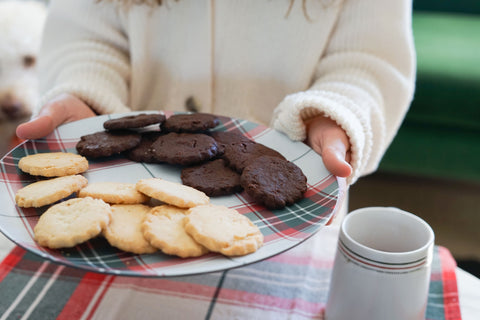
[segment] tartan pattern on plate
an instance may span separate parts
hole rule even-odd
[[[322,319],[328,292],[333,256],[317,256],[293,254],[292,250],[260,262],[239,268],[193,276],[150,279],[146,278],[115,276],[91,272],[51,263],[17,246],[0,266],[0,314],[9,319],[25,317],[35,319],[124,319],[134,315],[140,319],[174,319],[179,317],[179,309],[183,319]],[[461,320],[455,276],[455,262],[448,249],[435,246],[426,316],[427,320]]]
[[[45,178],[29,176],[16,167],[21,157],[32,154],[59,151],[76,153],[75,146],[81,136],[103,130],[103,122],[114,117],[126,116],[120,115],[107,115],[86,119],[61,126],[55,132],[43,139],[31,141],[26,141],[15,148],[0,161],[0,199],[3,206],[0,213],[0,230],[20,246],[42,257],[67,266],[81,267],[85,270],[117,275],[142,276],[176,276],[223,270],[262,260],[284,251],[307,239],[327,224],[332,216],[343,191],[340,182],[325,169],[320,156],[303,143],[290,141],[284,134],[267,127],[243,120],[220,117],[220,124],[215,130],[239,132],[282,153],[286,158],[299,166],[307,177],[308,190],[304,198],[295,204],[283,209],[271,211],[253,202],[245,192],[226,197],[212,198],[212,203],[225,205],[235,209],[248,217],[260,228],[265,238],[265,245],[254,253],[246,256],[230,258],[215,254],[210,254],[196,259],[183,259],[157,253],[142,255],[136,255],[120,251],[112,247],[102,238],[98,238],[69,249],[55,250],[39,247],[33,239],[33,229],[39,217],[47,208],[20,208],[15,205],[14,196],[19,189],[33,182]],[[101,181],[113,181],[134,183],[143,178],[158,177],[175,182],[180,182],[180,167],[166,164],[149,164],[132,162],[120,155],[106,158],[89,160],[89,169],[84,175],[90,182]],[[172,113],[166,112],[167,117]]]

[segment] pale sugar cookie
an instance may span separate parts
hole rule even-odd
[[[78,191],[82,188],[87,185],[88,181],[86,178],[80,175],[73,175],[69,176],[59,177],[46,180],[38,181],[26,186],[16,192],[15,199],[18,206],[23,207],[40,207],[49,204],[51,204],[68,196]]]
[[[150,210],[150,207],[140,204],[135,204],[131,205],[111,205],[112,213],[111,220],[107,227],[103,230],[103,235],[112,246],[124,251],[140,254],[152,253],[158,250],[154,247],[144,238],[141,228],[142,223],[147,214]]]
[[[41,215],[39,220],[34,229],[34,235],[35,239],[39,245],[53,249],[71,247],[86,241],[100,234],[110,221],[111,210],[110,206],[100,199],[86,198],[75,198],[54,205]]]
[[[90,183],[85,187],[80,190],[78,194],[79,197],[85,197],[89,196],[93,198],[101,199],[108,203],[113,204],[139,204],[147,202],[150,199],[145,195],[136,190],[136,185],[133,183],[105,182],[93,182],[95,183]]]
[[[228,256],[234,256],[245,255],[254,252],[263,245],[263,236],[258,227],[251,222],[246,216],[242,215],[235,210],[224,206],[214,205],[203,205],[189,209],[186,217],[184,226],[187,233],[191,235],[196,241],[212,251],[221,253]]]
[[[184,225],[184,219],[188,210],[168,205],[162,205],[154,208],[148,213],[146,218],[143,223],[143,235],[152,245],[160,249],[166,254],[172,255],[176,255],[183,258],[192,257],[197,257],[207,253],[208,249],[199,244],[189,235],[185,232]]]
[[[209,203],[209,197],[204,193],[191,187],[157,178],[140,179],[136,184],[136,189],[141,192],[150,197],[175,206],[183,208],[188,208]]]
[[[89,166],[88,160],[84,157],[77,154],[65,152],[54,152],[52,153],[40,153],[26,156],[20,159],[18,166],[21,170],[32,175],[35,175],[49,177],[65,176],[78,174],[87,171]]]

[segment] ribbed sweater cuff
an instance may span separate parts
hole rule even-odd
[[[347,183],[352,184],[358,179],[366,162],[365,155],[366,150],[372,148],[366,144],[371,143],[371,135],[366,129],[364,121],[362,121],[361,116],[355,113],[355,108],[346,106],[349,102],[345,98],[330,92],[314,91],[313,90],[293,94],[286,97],[275,110],[273,122],[272,124],[274,128],[285,133],[293,140],[298,141],[302,141],[306,139],[306,130],[305,121],[321,114],[334,120],[346,133],[350,140],[351,162],[353,172],[351,176],[347,178]]]
[[[124,113],[131,111],[118,97],[113,94],[106,94],[97,88],[87,87],[79,85],[65,84],[66,85],[57,86],[53,88],[41,97],[39,103],[35,109],[34,116],[36,115],[45,104],[62,94],[67,93],[75,96],[85,102],[92,110],[98,114]]]

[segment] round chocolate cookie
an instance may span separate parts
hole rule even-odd
[[[216,127],[219,123],[218,117],[212,114],[204,113],[195,113],[191,114],[176,114],[171,116],[167,118],[163,125],[162,129],[169,132],[185,133],[186,132],[191,133],[200,132],[204,132],[212,128]]]
[[[212,131],[210,135],[216,140],[217,144],[222,145],[227,145],[235,143],[248,142],[253,142],[249,138],[245,136],[240,133],[229,131]]]
[[[223,159],[217,159],[192,167],[184,168],[181,173],[181,177],[183,184],[187,185],[203,192],[211,197],[231,194],[242,191],[240,183],[240,174],[228,167]]]
[[[159,162],[155,159],[155,155],[153,152],[152,145],[156,140],[160,136],[165,134],[159,131],[148,131],[141,133],[141,140],[139,144],[135,147],[127,151],[126,154],[127,158],[133,161],[137,162],[154,163]]]
[[[267,156],[263,156],[255,159],[255,161],[246,167],[241,174],[241,185],[249,196],[253,198],[257,203],[261,204],[270,209],[279,209],[292,204],[302,198],[307,189],[307,179],[300,168],[293,163],[277,157]]]
[[[219,148],[219,152],[218,157],[223,156],[225,149],[226,146],[236,143],[246,142],[247,143],[253,142],[253,140],[252,140],[238,132],[226,131],[227,132],[221,131],[212,131],[214,132],[210,132],[210,136],[212,136],[216,141]]]
[[[77,152],[81,155],[92,158],[104,157],[114,155],[130,149],[138,145],[141,140],[141,134],[130,131],[102,131],[87,135],[82,136],[76,146]]]
[[[280,153],[262,144],[251,141],[236,142],[226,145],[224,149],[223,157],[227,162],[229,166],[241,174],[245,167],[249,165],[252,161],[261,156],[270,156],[285,159]]]
[[[176,133],[172,132],[158,137],[152,145],[152,151],[157,162],[166,162],[171,164],[188,165],[197,164],[204,161],[209,160],[217,156],[218,148],[216,141],[208,135],[196,133]]]
[[[149,114],[144,113],[136,115],[127,116],[115,119],[111,119],[104,122],[103,125],[105,129],[110,130],[130,129],[139,128],[154,124],[160,124],[160,125],[164,122],[166,118],[164,114],[154,113]]]

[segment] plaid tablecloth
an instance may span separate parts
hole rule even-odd
[[[329,281],[335,252],[337,232],[334,227],[326,227],[314,236],[293,249],[263,261],[236,269],[193,276],[162,278],[147,278],[125,277],[89,272],[48,262],[16,246],[0,266],[0,319],[190,319],[322,319],[328,292]],[[456,264],[449,251],[444,247],[436,246],[434,256],[426,318],[438,320],[461,319],[455,271]]]

